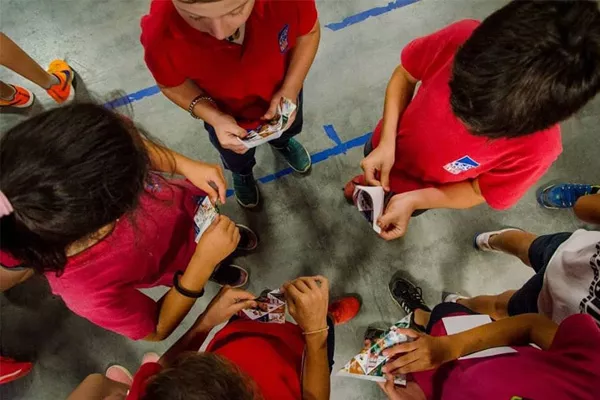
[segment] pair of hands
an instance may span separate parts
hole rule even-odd
[[[244,128],[240,127],[232,116],[223,113],[218,120],[213,125],[217,137],[221,146],[238,154],[243,154],[250,150],[237,139],[243,139],[249,134]],[[272,99],[268,111],[260,118],[264,121],[268,121],[274,118],[277,113],[277,108],[283,98],[293,99],[297,99],[298,94],[288,93],[282,89],[275,94]],[[296,116],[296,110],[290,117],[287,124],[284,128],[284,130],[288,129],[294,121]]]
[[[281,289],[285,296],[290,314],[304,331],[312,331],[327,327],[326,320],[329,296],[329,282],[324,276],[315,276],[313,277],[302,277],[283,285]],[[196,323],[196,328],[201,331],[207,331],[220,324],[227,321],[241,310],[256,307],[255,295],[247,291],[224,286],[207,307]]]
[[[384,212],[377,222],[378,226],[382,229],[380,236],[386,240],[391,240],[399,238],[405,234],[412,214],[417,207],[411,192],[394,195],[390,200]],[[382,143],[361,161],[361,168],[363,169],[366,183],[371,186],[381,186],[386,192],[390,192],[390,173],[395,161],[395,143]]]

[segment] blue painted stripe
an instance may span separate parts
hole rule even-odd
[[[317,164],[330,158],[345,153],[347,150],[364,145],[370,137],[372,133],[370,132],[345,142],[341,142],[337,145],[328,149],[312,154],[311,158],[313,165]],[[288,167],[276,172],[257,179],[257,181],[264,184],[271,182],[293,173],[292,169]],[[233,190],[227,190],[227,198],[234,194]],[[327,125],[323,128],[331,127],[333,130],[333,125]]]
[[[105,108],[112,109],[126,105],[160,93],[158,86],[154,85],[130,94],[128,94],[104,104]]]
[[[378,16],[389,12],[394,10],[417,2],[419,0],[395,0],[384,6],[377,7],[363,11],[354,15],[349,16],[338,22],[326,24],[325,27],[333,31],[338,31],[347,27],[361,22],[371,17]]]
[[[323,128],[328,137],[337,145],[341,145],[342,143],[341,139],[337,133],[333,125],[325,125]]]

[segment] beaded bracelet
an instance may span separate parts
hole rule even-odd
[[[310,335],[319,333],[324,332],[329,330],[329,327],[325,327],[327,328],[324,328],[317,330],[306,332],[301,333],[304,335]]]
[[[194,107],[201,101],[205,100],[209,102],[214,106],[216,106],[216,102],[210,97],[208,96],[200,95],[193,99],[188,108],[188,111],[191,116],[196,119],[202,119],[194,113]]]

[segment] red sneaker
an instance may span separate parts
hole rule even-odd
[[[0,356],[0,384],[4,384],[18,379],[28,374],[31,370],[34,365],[30,362],[18,362],[10,358]]]
[[[366,183],[364,175],[357,175],[348,182],[345,186],[343,190],[344,192],[344,196],[346,199],[350,204],[354,204],[353,197],[354,192],[356,184],[357,185],[366,185]]]
[[[6,107],[25,108],[29,107],[34,103],[35,97],[32,92],[31,92],[25,88],[15,85],[7,85],[14,88],[15,92],[13,98],[10,100],[0,98],[0,107]]]
[[[349,295],[344,297],[343,297],[336,300],[331,303],[328,308],[328,313],[330,317],[333,321],[334,325],[339,325],[344,324],[348,322],[354,318],[359,313],[361,306],[360,300],[354,296]]]

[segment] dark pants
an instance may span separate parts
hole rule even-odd
[[[227,149],[222,148],[219,142],[214,129],[211,125],[204,123],[205,128],[208,132],[210,140],[214,147],[219,151],[224,167],[234,173],[245,175],[251,174],[253,168],[256,164],[255,153],[256,148],[252,148],[243,154],[239,154]],[[303,94],[301,90],[298,99],[298,106],[295,119],[291,126],[283,134],[280,138],[267,142],[272,146],[276,148],[285,148],[292,137],[298,134],[302,131],[303,121]]]
[[[330,373],[331,373],[334,363],[335,338],[334,323],[328,315],[327,320],[327,324],[329,329],[328,333],[327,342],[327,351],[329,366]]]
[[[426,333],[431,333],[433,326],[443,318],[449,315],[456,313],[465,313],[471,315],[476,315],[479,314],[470,309],[460,304],[451,302],[444,302],[446,303],[441,303],[434,307],[430,315],[430,319],[426,328]]]

